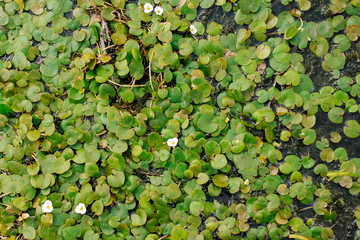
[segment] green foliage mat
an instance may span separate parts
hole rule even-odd
[[[360,214],[356,201],[349,205],[346,198],[334,199],[335,192],[341,190],[345,196],[360,195],[360,158],[354,158],[341,143],[359,143],[360,128],[359,119],[360,77],[359,68],[360,0],[330,0],[320,6],[323,19],[315,22],[311,18],[319,19],[320,11],[312,12],[317,1],[223,0],[142,0],[138,2],[123,0],[0,0],[0,239],[130,239],[162,240],[245,239],[298,239],[302,240],[344,238],[346,233],[333,231],[342,219],[347,219],[350,239],[359,236]],[[235,30],[230,31],[224,22],[200,21],[199,14],[207,11],[228,16]],[[324,74],[320,83],[311,80],[314,72]],[[318,131],[318,122],[329,121],[327,130]],[[351,211],[340,217],[336,213],[349,207]],[[307,63],[310,58],[319,62],[316,68]],[[319,120],[320,113],[329,117]],[[300,214],[307,209],[309,215]]]

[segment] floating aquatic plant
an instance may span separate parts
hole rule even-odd
[[[318,1],[284,0],[279,3],[290,7],[277,9],[274,2],[262,0],[217,1],[211,0],[143,1],[135,2],[119,0],[42,0],[5,0],[0,3],[0,237],[10,239],[144,239],[149,240],[172,239],[327,239],[343,237],[340,216],[347,222],[356,224],[351,233],[360,237],[360,211],[346,196],[358,195],[360,191],[360,159],[350,148],[360,137],[359,110],[360,78],[357,49],[360,33],[360,1],[330,1],[327,18],[311,20],[314,9],[319,10]]]

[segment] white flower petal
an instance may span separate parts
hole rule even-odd
[[[178,142],[178,138],[174,137],[175,138],[169,139],[167,141],[168,146],[173,147],[175,147],[176,146]]]
[[[75,212],[81,214],[85,214],[86,212],[86,206],[82,203],[81,203],[75,208]]]
[[[162,15],[163,11],[163,10],[160,6],[156,6],[158,7],[155,7],[155,13],[158,15]]]
[[[167,145],[171,147],[174,145],[172,144],[172,142],[173,144],[172,139],[168,139],[167,141]]]
[[[150,3],[146,3],[144,6],[144,11],[145,13],[149,13],[153,11],[153,7]]]
[[[45,213],[51,213],[53,210],[52,202],[50,200],[46,200],[42,206],[42,211]]]
[[[195,26],[194,25],[190,25],[190,31],[192,34],[196,34],[197,32],[197,30]]]

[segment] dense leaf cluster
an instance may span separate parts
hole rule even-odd
[[[318,22],[304,20],[313,3],[307,0],[282,1],[283,5],[295,6],[292,10],[274,14],[271,0],[142,0],[138,2],[122,0],[51,0],[0,0],[0,237],[11,239],[130,239],[163,240],[244,239],[331,239],[334,235],[331,225],[339,218],[332,207],[334,194],[320,179],[337,183],[353,195],[360,193],[360,158],[349,158],[345,148],[336,145],[344,138],[359,139],[360,131],[359,117],[360,69],[352,69],[351,74],[345,72],[352,49],[359,46],[360,24],[360,0],[333,0],[327,4],[330,17]],[[233,14],[237,29],[229,33],[220,23],[199,21],[198,12],[220,7],[226,14]],[[311,76],[313,69],[304,63],[305,52],[312,54],[321,61],[321,71],[328,72],[334,83],[315,89]],[[316,130],[318,112],[325,112],[332,123],[342,126],[343,132],[332,131],[329,140]],[[295,147],[316,147],[318,155],[299,154],[282,151],[283,146],[290,143]],[[306,219],[297,212],[295,206],[310,206],[314,217]],[[360,213],[358,208],[351,217],[360,227]]]

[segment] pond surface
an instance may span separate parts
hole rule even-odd
[[[312,205],[304,205],[295,199],[292,208],[295,215],[305,220],[311,218],[315,218],[315,224],[330,227],[334,232],[334,239],[358,239],[357,234],[358,229],[353,217],[354,212],[360,204],[358,196],[351,195],[347,189],[318,175],[314,174],[312,169],[309,170],[301,169],[303,176],[312,178],[313,182],[319,186],[323,183],[327,189],[331,189],[332,195],[334,199],[329,207],[336,212],[338,217],[334,222],[325,221],[323,216],[317,215],[313,210]],[[304,66],[307,74],[312,80],[314,87],[314,91],[318,91],[325,86],[331,86],[338,90],[337,79],[332,76],[330,72],[325,71],[321,65],[323,60],[318,57],[308,48],[300,51],[297,47],[293,47],[292,51],[300,53],[304,59]],[[213,7],[209,9],[200,9],[196,19],[206,24],[215,21],[223,26],[223,34],[235,33],[243,27],[235,23],[234,19],[235,15],[234,12],[226,12],[220,7]],[[302,157],[308,155],[315,159],[315,165],[323,162],[320,158],[320,150],[316,148],[315,143],[307,147],[298,141],[293,141],[286,143],[281,143],[280,149],[284,156],[292,154]],[[333,15],[329,8],[331,2],[326,0],[315,0],[311,2],[312,6],[310,10],[303,12],[302,19],[307,22],[314,22],[318,23]],[[346,58],[345,68],[341,70],[341,76],[349,76],[353,78],[360,72],[360,40],[352,43],[350,49],[345,52]],[[329,119],[327,114],[319,110],[316,114],[316,125],[312,128],[316,131],[318,138],[325,138],[330,139],[332,132],[342,133],[343,128],[345,124],[334,125]],[[356,158],[360,158],[360,137],[352,139],[342,134],[342,140],[337,144],[330,142],[331,149],[341,148],[345,148],[349,159]],[[284,11],[288,11],[299,6],[294,1],[285,7],[280,0],[276,0],[271,3],[272,13],[277,16]],[[239,203],[240,195],[223,194],[220,198],[222,202],[226,203],[230,206],[233,203]],[[351,114],[347,112],[344,116],[344,122],[351,119],[360,121],[360,113]],[[261,82],[258,86],[259,89],[267,89],[274,85],[268,78],[267,82]],[[339,169],[341,163],[327,163],[329,170],[335,169]],[[252,196],[258,196],[262,194],[258,192]],[[255,40],[254,45],[259,43]],[[268,35],[272,32],[270,28]]]

